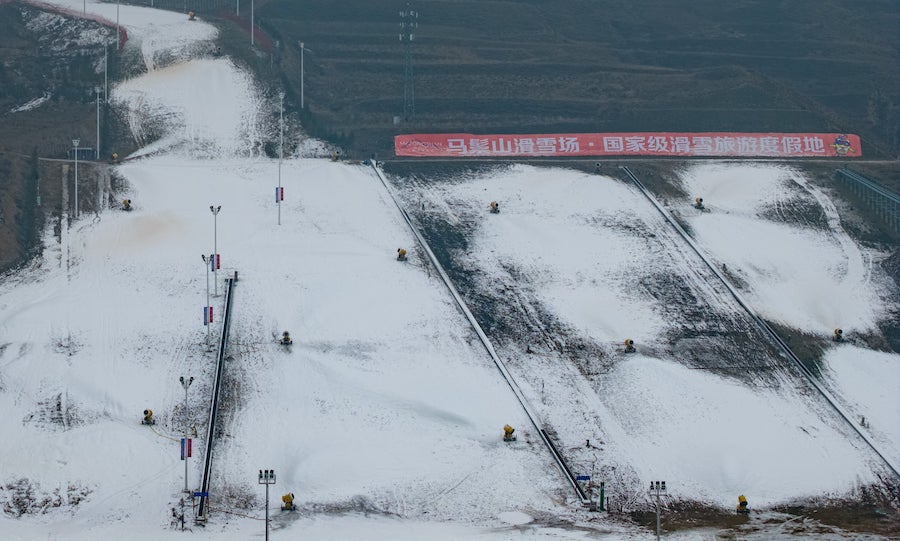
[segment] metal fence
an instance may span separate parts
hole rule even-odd
[[[837,169],[838,179],[876,216],[883,221],[889,230],[894,234],[900,234],[900,196],[857,173],[848,169]]]

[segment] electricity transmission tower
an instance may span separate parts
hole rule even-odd
[[[418,12],[411,10],[408,2],[405,10],[400,11],[401,24],[400,22],[401,32],[398,36],[404,47],[404,120],[410,120],[414,115],[414,84],[412,54],[412,43],[415,36],[414,32],[417,27]]]

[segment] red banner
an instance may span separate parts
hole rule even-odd
[[[395,136],[395,155],[400,156],[439,157],[507,157],[628,156],[715,157],[831,157],[849,158],[862,156],[859,135],[850,134],[794,133],[718,133],[635,132],[626,133],[537,134],[533,135],[479,135],[458,133],[452,134],[412,134]]]

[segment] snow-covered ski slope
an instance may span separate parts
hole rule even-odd
[[[670,494],[714,502],[728,502],[734,494],[752,492],[757,503],[770,504],[801,495],[847,493],[857,483],[874,483],[886,468],[847,424],[821,399],[792,363],[778,354],[709,270],[635,188],[610,178],[562,169],[516,166],[461,178],[399,178],[394,181],[406,196],[406,203],[437,245],[446,243],[449,258],[468,272],[469,298],[486,299],[482,312],[495,319],[502,350],[548,421],[570,447],[576,463],[595,464],[618,483],[667,478]],[[894,393],[896,364],[882,361],[866,379],[882,390],[883,402],[858,398],[863,415],[877,403],[884,423],[873,428],[892,457],[897,455],[894,421],[900,418]],[[857,302],[846,308],[874,320],[891,298],[884,275],[854,284],[883,293],[870,298],[865,311]],[[805,272],[801,269],[784,288],[803,302]],[[764,181],[770,173],[768,166],[734,165],[752,184],[755,172]],[[819,261],[805,260],[811,274],[839,282],[854,279],[839,271],[831,275],[818,272]],[[724,219],[708,235],[744,237],[733,228],[743,228]],[[636,339],[638,353],[623,354],[623,339]],[[501,201],[500,214],[486,212],[490,200]],[[465,242],[448,236],[450,230],[465,231]],[[586,446],[587,439],[603,443],[601,452]],[[758,280],[747,286],[752,292],[767,286]],[[769,234],[767,242],[777,247],[782,237]],[[825,255],[839,259],[840,244]],[[505,319],[520,327],[502,330]],[[750,269],[768,260],[746,262]],[[789,226],[783,236],[796,234]],[[829,244],[825,233],[819,244]]]
[[[181,15],[122,5],[121,20],[146,64],[148,73],[117,85],[110,97],[128,112],[135,137],[149,145],[116,171],[126,179],[136,210],[84,215],[58,237],[48,227],[44,256],[28,269],[0,283],[0,465],[0,539],[168,539],[184,535],[170,526],[185,480],[177,441],[186,425],[199,431],[189,465],[190,487],[197,487],[214,359],[201,320],[208,277],[200,255],[213,252],[213,205],[223,206],[215,223],[222,268],[213,304],[219,320],[223,275],[238,271],[226,391],[210,491],[211,521],[192,535],[225,540],[262,536],[263,487],[257,484],[257,469],[275,468],[279,479],[271,492],[274,538],[365,539],[651,538],[644,532],[609,524],[580,509],[548,454],[538,445],[513,395],[420,250],[371,169],[313,159],[287,158],[281,172],[286,194],[279,227],[274,197],[278,163],[258,156],[272,110],[250,77],[225,58],[196,58],[216,30]],[[725,349],[702,350],[689,338],[712,329],[742,330],[742,316],[635,190],[610,178],[519,166],[505,172],[424,187],[394,179],[405,203],[471,233],[461,265],[475,270],[480,291],[500,291],[515,319],[532,326],[546,313],[562,325],[545,325],[544,340],[518,343],[497,331],[499,350],[578,472],[607,480],[612,505],[627,508],[645,497],[646,481],[666,478],[671,495],[729,507],[742,492],[757,506],[810,496],[847,495],[884,472],[871,455],[790,371],[757,352],[749,379],[734,376],[741,359],[716,357]],[[896,357],[846,345],[829,353],[833,382],[897,451],[897,436],[885,426],[896,418]],[[596,364],[586,368],[565,355],[567,341],[598,344]],[[660,303],[658,292],[689,290],[697,308],[686,318],[682,295]],[[280,494],[293,491],[301,513],[280,513]],[[846,324],[876,320],[881,296]],[[858,354],[872,360],[867,379],[848,366]],[[637,340],[639,353],[625,357],[617,352],[625,336]],[[517,427],[520,439],[512,445],[500,441],[504,423]],[[116,5],[88,3],[88,8],[114,20]],[[185,412],[180,376],[195,376]],[[277,344],[273,336],[287,329],[295,339],[289,350]],[[156,411],[156,427],[139,425],[142,410]],[[767,284],[747,279],[762,306]],[[406,264],[393,260],[398,246],[411,251]],[[501,215],[486,213],[490,199],[501,200]],[[81,1],[53,0],[55,4],[81,10]],[[758,168],[734,166],[751,177]],[[802,269],[784,280],[803,281]]]

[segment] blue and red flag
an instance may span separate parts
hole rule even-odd
[[[282,187],[276,187],[276,202],[283,201],[284,199],[284,188]]]
[[[186,458],[190,458],[192,455],[192,438],[181,438],[181,460],[185,460]]]

